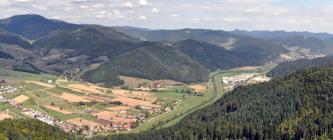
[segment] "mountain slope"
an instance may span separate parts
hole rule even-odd
[[[209,72],[210,71],[203,66],[194,61],[190,58],[173,47],[159,43],[143,42],[138,45],[137,49],[131,51],[121,55],[112,59],[108,62],[104,64],[99,68],[90,72],[87,72],[84,78],[89,81],[98,82],[106,82],[113,75],[119,75],[137,77],[145,78],[150,79],[169,79],[178,81],[189,82],[195,82],[207,80]]]
[[[20,15],[0,20],[0,28],[4,28],[5,37],[2,37],[0,32],[0,40],[7,45],[7,50],[2,52],[12,55],[16,59],[4,60],[8,64],[8,68],[17,68],[29,71],[34,71],[43,72],[51,74],[68,74],[77,79],[83,78],[89,81],[100,82],[104,82],[110,85],[117,85],[121,83],[118,75],[137,76],[142,78],[153,79],[168,78],[185,82],[200,82],[206,80],[209,72],[218,69],[227,69],[241,66],[254,65],[261,65],[266,63],[279,57],[281,53],[288,52],[284,48],[266,41],[251,37],[234,35],[224,31],[199,29],[161,30],[152,30],[127,27],[107,27],[95,25],[78,25],[50,19],[37,15]],[[24,48],[15,53],[14,49],[9,49],[8,45],[16,45]],[[26,41],[25,37],[33,41]],[[12,35],[10,39],[7,35]],[[138,67],[139,63],[143,67]],[[142,41],[147,40],[151,42]]]
[[[324,33],[299,32],[295,32],[275,31],[251,31],[237,30],[236,30],[229,32],[238,35],[252,36],[253,37],[266,40],[280,46],[283,46],[290,50],[300,52],[304,54],[305,55],[332,54],[333,52],[333,42],[331,39],[333,36],[332,34]]]
[[[287,51],[281,46],[273,44],[267,41],[257,39],[252,37],[246,36],[242,36],[234,35],[225,31],[217,30],[195,29],[190,29],[168,30],[153,30],[137,28],[129,27],[112,27],[116,30],[125,33],[134,37],[139,38],[143,40],[154,41],[163,41],[168,42],[175,43],[187,40],[196,40],[201,42],[205,42],[210,44],[225,48],[228,50],[238,51],[243,52],[248,51],[252,51],[247,54],[252,54],[253,57],[258,56],[260,57],[263,56],[277,57],[277,55],[275,54],[284,53]]]
[[[17,45],[27,49],[31,49],[33,46],[28,42],[24,40],[20,37],[3,29],[0,28],[0,43],[4,43],[9,44]]]
[[[245,52],[239,52],[230,50],[226,50],[225,48],[194,40],[187,40],[176,43],[174,46],[180,50],[180,51],[206,67],[212,70],[221,69],[228,69],[236,67],[252,65],[259,65],[264,64],[262,60],[254,57],[248,57],[248,55],[250,55]],[[265,57],[262,57],[263,60]]]
[[[305,69],[310,69],[316,67],[333,67],[333,56],[329,56],[320,58],[312,59],[306,59],[298,60],[290,62],[285,62],[281,63],[270,71],[269,73],[268,71],[268,76],[272,77],[285,76],[294,72]]]
[[[327,41],[312,37],[302,36],[291,36],[293,37],[280,38],[270,39],[270,41],[279,45],[283,46],[287,48],[303,49],[303,52],[306,54],[332,54],[333,52],[333,42]]]
[[[66,30],[59,32],[44,38],[33,43],[35,47],[34,49],[40,50],[47,53],[53,49],[70,49],[75,50],[74,55],[84,55],[82,54],[93,56],[99,56],[106,55],[111,56],[111,52],[113,54],[117,51],[122,53],[121,49],[125,49],[128,46],[132,46],[132,44],[138,41],[138,40],[127,35],[108,28],[101,27],[97,26],[88,26],[90,27],[85,27]],[[94,52],[98,53],[100,54],[95,54]],[[125,51],[124,52],[128,51],[129,49]]]
[[[177,42],[189,39],[192,39],[207,42],[214,44],[221,44],[222,42],[226,42],[228,38],[230,38],[235,37],[231,34],[223,31],[214,30],[196,29],[189,29],[169,30],[154,30],[144,29],[129,27],[113,27],[114,29],[140,39],[150,41],[160,41]]]
[[[332,114],[333,110],[333,98],[332,94],[333,86],[333,69],[327,68],[313,69],[295,73],[283,78],[278,78],[266,83],[244,87],[240,87],[229,93],[215,103],[207,107],[193,113],[184,118],[180,123],[173,127],[164,129],[137,134],[121,134],[117,136],[109,136],[114,140],[119,140],[130,139],[135,140],[154,139],[158,140],[167,139],[256,139],[299,139],[304,138],[311,139],[327,136],[326,138],[333,138],[332,130],[333,118]]]
[[[29,39],[37,39],[57,30],[66,29],[76,27],[78,27],[78,25],[66,23],[61,21],[47,19],[41,16],[37,15],[18,15],[9,18],[3,19],[0,20],[0,27],[1,27],[9,31],[23,36]]]

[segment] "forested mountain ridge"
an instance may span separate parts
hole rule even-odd
[[[157,140],[172,139],[176,140],[191,139],[204,139],[208,140],[219,139],[299,139],[304,138],[309,139],[320,138],[333,138],[332,131],[333,118],[332,114],[333,110],[333,97],[332,93],[333,89],[333,69],[329,68],[316,68],[294,73],[285,77],[276,78],[269,82],[255,85],[240,87],[229,93],[213,104],[209,106],[188,115],[177,125],[169,128],[137,134],[122,134],[111,136],[107,138],[99,137],[95,139],[128,140],[126,139],[137,140],[153,139]]]
[[[221,30],[195,29],[157,30],[129,27],[110,27],[95,25],[87,25],[73,24],[62,21],[50,19],[37,15],[20,15],[0,20],[0,46],[6,46],[2,50],[2,56],[7,59],[1,59],[0,61],[5,62],[7,67],[36,73],[43,72],[53,74],[71,73],[77,79],[83,79],[91,81],[106,81],[91,75],[102,74],[102,77],[113,77],[114,85],[122,83],[119,79],[119,75],[128,76],[137,76],[148,79],[159,79],[172,78],[177,80],[181,78],[186,78],[179,81],[185,81],[198,82],[207,79],[209,72],[219,69],[228,69],[243,66],[256,65],[262,65],[280,58],[281,54],[287,54],[293,51],[297,51],[304,55],[330,54],[333,50],[331,46],[333,46],[333,35],[325,33],[295,32],[250,32],[240,31],[229,32]],[[170,45],[168,52],[175,52],[169,53],[168,58],[161,59],[153,48],[143,46],[156,46],[158,48]],[[131,71],[129,68],[135,68],[137,64],[144,62],[155,62],[159,63],[159,67],[153,66],[148,69]],[[173,58],[181,59],[183,63],[188,64],[183,67],[180,62],[176,65],[169,65],[167,59],[174,60]],[[121,63],[123,62],[127,64],[121,66],[121,70],[111,69],[116,63]],[[123,61],[126,55],[131,59],[136,55],[136,61]],[[164,66],[170,66],[175,67],[161,70]],[[8,52],[9,46],[15,46]],[[200,76],[193,77],[193,72]],[[207,75],[205,79],[201,75]],[[22,47],[23,49],[14,48],[16,47]],[[145,50],[136,52],[134,50]],[[158,71],[153,73],[150,71]]]
[[[95,70],[88,72],[84,75],[84,79],[89,81],[96,82],[107,82],[108,79],[112,79],[119,82],[121,81],[114,79],[115,75],[126,75],[128,76],[145,78],[157,80],[158,79],[168,79],[185,82],[196,82],[200,81],[202,82],[208,80],[208,77],[210,70],[206,68],[186,55],[180,52],[172,46],[166,45],[160,44],[162,43],[142,42],[133,50],[118,56],[112,59],[104,64],[99,68]],[[104,74],[109,73],[106,75]]]
[[[150,41],[158,41],[174,43],[181,42],[187,40],[196,40],[201,42],[205,42],[216,46],[223,47],[229,50],[238,51],[243,51],[252,50],[253,55],[262,55],[261,52],[267,53],[271,52],[281,53],[285,53],[287,51],[283,47],[252,37],[248,36],[238,35],[232,34],[228,32],[220,30],[197,29],[193,29],[187,28],[189,29],[165,30],[152,30],[139,28],[127,27],[111,27],[116,30],[140,39]],[[270,50],[272,49],[275,51]]]
[[[277,52],[276,54],[271,53],[269,54],[265,54],[257,55],[260,53],[259,49],[252,49],[256,51],[250,53],[251,49],[250,47],[248,50],[228,50],[222,47],[221,47],[204,42],[190,39],[182,41],[181,41],[174,44],[174,46],[182,52],[201,64],[210,69],[213,71],[219,69],[228,69],[236,67],[244,66],[249,65],[262,65],[269,60],[273,60],[273,58],[276,58],[280,53],[278,53],[279,51],[274,51]],[[279,50],[281,51],[279,52],[283,52],[283,50]],[[251,43],[247,44],[250,46]]]
[[[307,55],[312,54],[333,54],[333,39],[332,41],[333,36],[332,34],[326,33],[321,33],[301,32],[297,32],[275,31],[249,31],[239,30],[236,30],[229,32],[237,35],[241,35],[250,36],[261,39],[266,40],[277,45],[282,46],[283,46],[288,49],[299,51]]]
[[[308,69],[316,67],[333,67],[333,56],[326,56],[328,57],[324,57],[313,59],[304,59],[288,62],[284,62],[279,64],[269,72],[268,73],[267,75],[271,77],[285,76],[294,72],[301,70]]]
[[[9,31],[23,36],[29,39],[30,39],[34,40],[44,36],[52,32],[57,30],[61,30],[80,26],[78,25],[72,24],[61,21],[55,20],[46,19],[46,18],[39,15],[27,14],[29,15],[18,15],[3,19],[0,20],[0,27],[5,29]]]
[[[118,76],[136,76],[147,79],[171,79],[186,82],[201,82],[208,79],[209,72],[219,69],[227,69],[241,66],[256,65],[262,65],[268,62],[279,58],[280,54],[289,52],[286,49],[266,41],[247,36],[239,36],[223,31],[217,30],[195,29],[165,30],[155,30],[141,29],[129,27],[110,27],[95,25],[81,25],[50,19],[37,15],[19,15],[0,20],[0,28],[3,29],[0,35],[0,46],[5,46],[2,53],[3,58],[11,58],[4,60],[0,60],[6,63],[6,68],[37,73],[64,74],[70,75],[77,79],[82,79],[94,82],[102,82],[108,85],[118,85],[122,83]],[[160,54],[159,48],[164,53]],[[24,48],[19,50],[17,46]],[[160,48],[165,48],[166,45],[169,50]],[[169,63],[172,61],[176,62],[173,64]],[[142,67],[138,67],[139,63]]]

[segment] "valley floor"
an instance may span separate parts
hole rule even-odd
[[[0,79],[7,81],[2,83],[0,95],[1,95],[0,112],[4,119],[9,118],[34,118],[54,126],[58,126],[67,132],[79,133],[85,135],[105,134],[114,133],[135,133],[168,127],[174,125],[187,115],[195,111],[211,104],[222,97],[229,90],[239,85],[258,83],[262,79],[267,80],[262,76],[274,66],[270,65],[267,66],[246,68],[218,71],[211,74],[209,82],[205,84],[182,85],[172,86],[163,86],[155,84],[152,91],[151,86],[134,88],[135,89],[105,88],[89,83],[82,83],[75,81],[71,81],[48,75],[38,75],[2,70],[0,74]]]

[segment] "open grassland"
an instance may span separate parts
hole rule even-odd
[[[73,114],[73,112],[68,111],[64,110],[60,107],[52,106],[45,106],[45,107],[58,112],[68,115],[69,114]]]
[[[28,83],[36,84],[37,85],[48,88],[55,88],[56,86],[49,84],[37,81],[25,81]]]
[[[0,79],[4,79],[10,81],[22,81],[24,78],[24,80],[39,81],[45,79],[51,79],[55,80],[57,78],[51,75],[46,75],[42,74],[42,75],[37,74],[33,74],[22,72],[7,70],[0,68]]]

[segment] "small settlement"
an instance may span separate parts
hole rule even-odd
[[[262,74],[251,73],[249,74],[244,74],[232,76],[226,77],[222,77],[222,81],[225,86],[226,87],[224,87],[226,91],[230,91],[234,89],[236,87],[242,85],[246,85],[260,83],[269,81],[271,78],[266,76]]]

